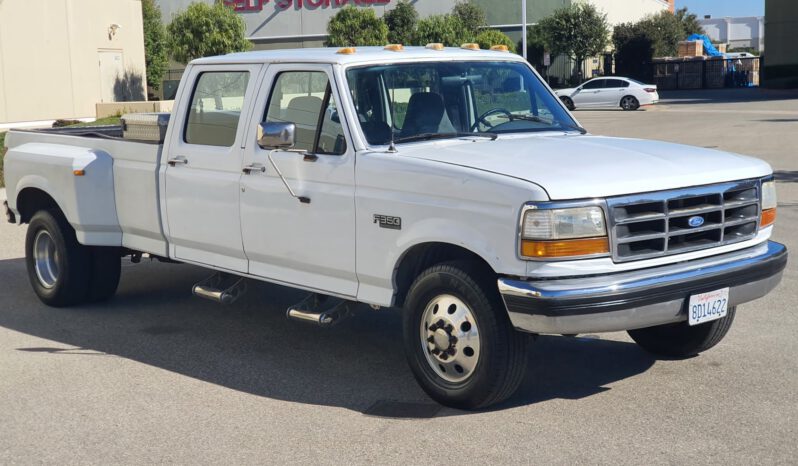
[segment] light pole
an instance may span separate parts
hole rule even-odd
[[[527,54],[527,0],[522,0],[522,12],[521,16],[522,26],[522,56],[526,59],[528,59]]]

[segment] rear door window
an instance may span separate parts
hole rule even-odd
[[[624,88],[629,86],[629,83],[625,81],[617,79],[608,79],[606,87],[609,88]]]
[[[231,72],[206,72],[199,75],[193,92],[184,133],[184,141],[189,144],[228,147],[233,146],[236,138],[245,96],[249,80],[249,72],[241,71]]]

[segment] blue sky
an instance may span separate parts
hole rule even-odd
[[[701,19],[705,15],[712,15],[712,17],[739,16],[764,16],[764,0],[676,0],[675,5],[677,9],[686,6],[691,12],[697,14]]]

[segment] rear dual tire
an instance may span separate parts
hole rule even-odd
[[[466,262],[451,262],[431,267],[424,271],[411,286],[406,301],[403,316],[403,329],[406,358],[417,381],[429,396],[443,405],[461,409],[481,409],[500,402],[510,397],[520,385],[526,369],[528,336],[514,329],[504,309],[494,279],[474,264]]]
[[[54,307],[65,307],[85,303],[101,302],[109,299],[115,294],[119,281],[121,269],[121,257],[118,248],[82,246],[77,240],[74,230],[60,211],[54,210],[42,210],[33,215],[30,221],[26,236],[26,263],[29,280],[36,294],[44,304]]]

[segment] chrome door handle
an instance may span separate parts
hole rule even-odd
[[[188,164],[188,160],[183,156],[178,156],[176,157],[171,159],[167,162],[170,166],[174,167],[179,164],[182,165],[186,165]]]
[[[266,167],[262,165],[257,163],[252,164],[244,167],[243,169],[243,173],[248,174],[248,175],[254,173],[252,172],[265,173],[266,171]]]

